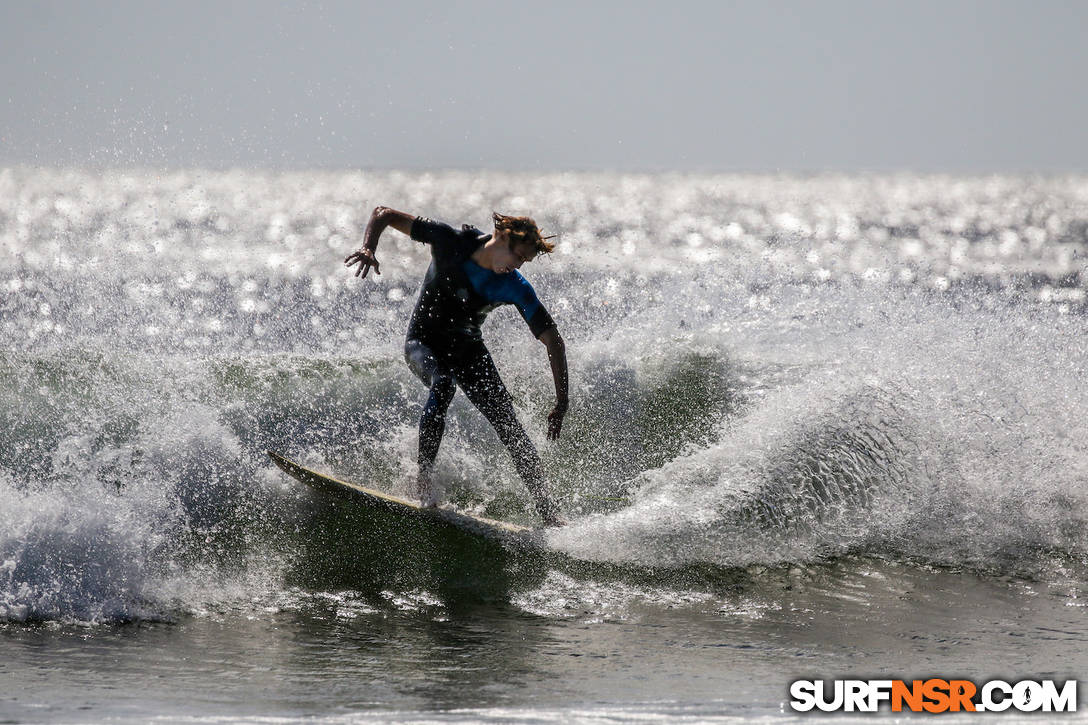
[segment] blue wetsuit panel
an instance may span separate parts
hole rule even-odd
[[[516,269],[504,275],[483,268],[469,258],[462,265],[475,291],[491,305],[514,304],[536,337],[554,324],[550,316],[540,303],[531,284]]]

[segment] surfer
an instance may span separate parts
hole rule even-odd
[[[531,331],[547,348],[556,394],[556,404],[548,416],[547,437],[557,439],[568,407],[568,375],[564,342],[551,316],[539,301],[530,283],[517,271],[525,263],[554,249],[531,218],[493,214],[494,230],[491,235],[467,224],[458,230],[444,223],[379,206],[373,211],[364,234],[363,246],[344,260],[348,268],[359,265],[354,275],[365,278],[371,268],[380,275],[380,267],[375,252],[381,234],[388,226],[431,248],[432,260],[410,320],[405,346],[405,358],[410,368],[430,390],[420,419],[417,492],[425,507],[438,504],[432,492],[432,471],[445,426],[445,415],[458,386],[486,417],[512,456],[516,468],[535,501],[536,507],[546,526],[562,525],[557,508],[549,493],[536,450],[516,416],[512,400],[483,341],[480,327],[489,312],[502,304],[515,304]]]

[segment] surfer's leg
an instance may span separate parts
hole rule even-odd
[[[456,385],[452,373],[439,364],[431,350],[419,340],[410,339],[406,342],[405,354],[409,367],[429,388],[429,395],[420,418],[419,434],[417,493],[425,505],[431,506],[437,503],[432,494],[431,476],[445,427],[446,412],[456,392]]]
[[[538,511],[547,526],[559,523],[558,510],[550,496],[537,451],[517,418],[511,398],[488,351],[481,343],[471,362],[457,367],[456,371],[458,383],[470,400],[487,418],[512,456],[516,469],[534,498]]]

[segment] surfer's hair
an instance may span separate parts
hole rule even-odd
[[[510,216],[501,214],[497,212],[493,212],[494,227],[497,232],[502,231],[506,232],[511,245],[518,244],[526,244],[534,248],[537,254],[551,253],[556,245],[547,241],[555,236],[543,236],[535,221],[527,216]]]

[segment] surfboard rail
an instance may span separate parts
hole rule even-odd
[[[374,509],[382,509],[395,516],[418,519],[456,528],[474,535],[492,539],[499,539],[520,544],[538,544],[539,531],[533,528],[474,515],[449,506],[425,507],[416,502],[350,482],[310,469],[272,450],[268,450],[267,454],[278,467],[290,476],[324,493],[349,497],[359,504]]]

